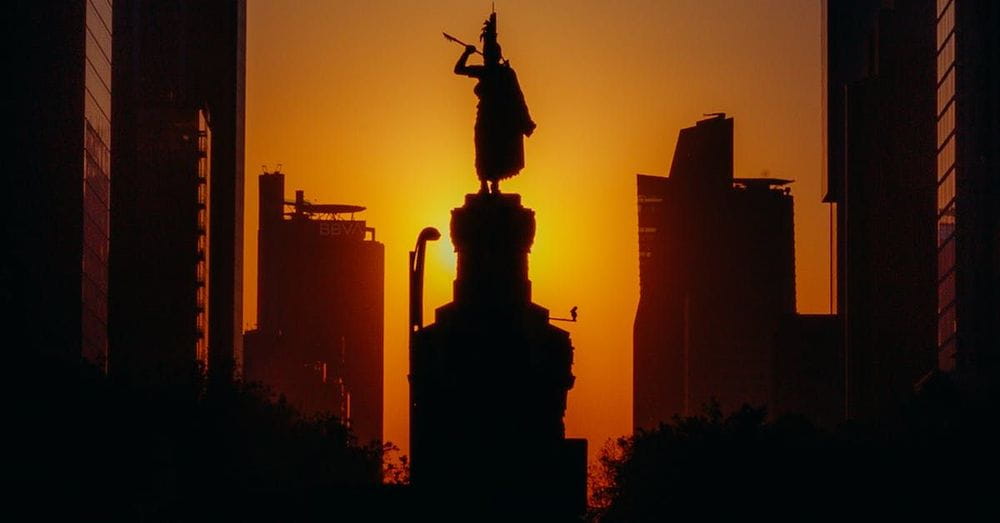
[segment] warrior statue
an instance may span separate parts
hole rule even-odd
[[[496,13],[492,13],[484,25],[480,38],[483,43],[483,65],[466,65],[467,60],[471,54],[478,52],[475,46],[467,44],[454,69],[454,73],[479,79],[474,89],[479,100],[475,130],[476,164],[477,175],[481,182],[481,193],[487,193],[487,181],[491,182],[488,192],[499,193],[499,180],[517,175],[524,166],[523,136],[530,136],[536,126],[531,119],[515,73],[508,61],[502,59],[501,49],[497,41]]]

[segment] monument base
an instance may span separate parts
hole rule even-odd
[[[526,259],[535,233],[534,212],[523,207],[517,194],[469,194],[463,207],[453,210],[451,231],[458,257],[458,274],[454,284],[454,301],[437,309],[434,323],[413,333],[411,349],[411,483],[416,487],[433,493],[477,501],[486,510],[505,510],[523,506],[526,514],[547,513],[557,520],[582,515],[586,505],[586,441],[565,439],[563,420],[568,390],[573,386],[572,345],[567,332],[550,324],[548,310],[531,302]]]

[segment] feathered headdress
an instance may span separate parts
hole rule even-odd
[[[494,52],[498,59],[501,55],[500,47],[498,43],[497,34],[497,23],[496,14],[495,12],[490,15],[488,19],[484,22],[480,37],[480,39],[483,43],[483,54],[487,55]]]
[[[480,40],[486,43],[493,42],[497,42],[497,30],[496,13],[491,13],[488,19],[484,22],[480,37]]]

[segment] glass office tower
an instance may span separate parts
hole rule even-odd
[[[86,4],[85,33],[85,54],[83,112],[83,200],[82,297],[82,351],[84,357],[102,366],[106,365],[108,344],[107,333],[110,176],[112,34],[112,0],[88,0]]]
[[[1000,204],[1000,169],[998,165],[998,103],[1000,88],[997,70],[1000,27],[1000,6],[995,2],[984,0],[937,0],[937,142],[938,210],[936,231],[938,247],[938,361],[940,370],[976,374],[996,368],[996,347],[1000,345],[998,301],[1000,282],[1000,226],[997,215]]]

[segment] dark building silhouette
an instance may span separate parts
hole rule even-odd
[[[411,483],[430,499],[437,500],[443,514],[457,507],[472,507],[476,514],[511,514],[558,521],[581,516],[586,507],[586,440],[566,439],[563,420],[568,392],[575,380],[571,372],[573,350],[568,333],[550,324],[548,310],[532,303],[527,258],[535,233],[534,212],[521,206],[519,194],[467,194],[465,205],[452,211],[451,237],[458,255],[454,301],[437,309],[434,323],[412,332],[410,361]]]
[[[795,314],[782,319],[779,325],[774,344],[774,354],[773,394],[768,408],[770,413],[777,417],[789,414],[803,415],[819,426],[833,428],[844,420],[844,385],[843,332],[841,319],[834,315],[818,314]]]
[[[907,397],[934,368],[935,258],[934,236],[935,148],[934,142],[935,88],[934,2],[930,0],[900,0],[890,3],[871,1],[826,2],[827,103],[827,191],[824,200],[834,206],[836,237],[837,312],[843,323],[846,389],[844,415],[853,418],[874,416]]]
[[[651,428],[675,415],[695,415],[714,397],[727,412],[746,403],[761,405],[771,400],[773,379],[773,343],[781,318],[795,313],[793,202],[788,190],[782,188],[788,180],[733,178],[733,120],[720,113],[680,132],[668,178],[638,174],[640,277],[640,299],[634,326],[633,426]]]
[[[936,14],[937,144],[937,215],[938,365],[943,371],[953,371],[975,387],[1000,377],[1000,214],[1000,62],[1000,5],[996,2],[981,0],[938,0]]]
[[[241,298],[242,258],[243,134],[245,27],[245,3],[239,0],[157,2],[141,0],[118,0],[114,12],[115,47],[113,112],[121,124],[115,128],[112,162],[119,184],[111,190],[110,302],[111,371],[138,380],[173,380],[199,367],[212,377],[227,380],[240,369],[242,354]]]
[[[1,293],[8,339],[15,340],[19,352],[42,352],[70,358],[83,357],[103,368],[107,359],[109,212],[111,181],[110,159],[112,139],[112,6],[110,1],[80,1],[60,2],[18,2],[5,10],[5,33],[11,36],[8,91],[15,120],[11,128],[5,190],[5,248]]]
[[[824,189],[824,202],[834,203],[841,199],[844,186],[846,151],[846,86],[860,80],[866,76],[870,62],[870,50],[874,28],[882,0],[823,0],[823,14],[822,37],[824,49],[823,70],[825,86],[824,94],[825,144],[826,162],[823,179]]]
[[[284,197],[284,173],[263,173],[259,178],[258,283],[258,327],[246,334],[245,379],[266,383],[305,413],[328,412],[347,420],[360,441],[381,440],[383,420],[384,246],[375,240],[375,231],[362,220],[354,220],[354,213],[363,211],[364,207],[306,202],[302,191],[296,191],[295,201],[287,202]]]

